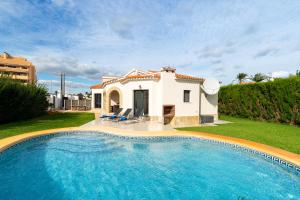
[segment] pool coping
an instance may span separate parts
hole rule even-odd
[[[300,169],[300,155],[298,154],[267,145],[251,141],[232,137],[200,132],[195,132],[174,130],[154,131],[136,131],[116,128],[103,126],[97,126],[88,128],[78,127],[74,127],[53,129],[31,132],[5,138],[0,140],[0,152],[1,152],[16,144],[27,140],[33,138],[40,136],[59,133],[59,132],[72,131],[96,131],[108,133],[120,136],[148,137],[151,136],[179,136],[192,137],[211,140],[233,144],[243,147],[261,152],[278,158],[295,165]]]

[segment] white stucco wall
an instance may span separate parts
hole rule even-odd
[[[219,119],[217,118],[218,112],[218,94],[212,95],[206,95],[202,90],[201,95],[201,115],[215,115],[215,120]]]
[[[162,90],[162,102],[161,106],[163,105],[172,104],[170,105],[175,105],[175,116],[198,116],[199,114],[199,93],[200,83],[196,81],[175,79],[175,75],[176,74],[172,73],[163,72],[162,74],[161,72]],[[190,102],[184,102],[183,100],[184,94],[184,90],[190,90]]]
[[[149,90],[149,116],[157,116],[157,90],[159,82],[158,81],[148,80],[140,80],[136,81],[131,81],[124,83],[118,83],[120,82],[110,84],[105,87],[106,92],[107,91],[111,88],[115,87],[119,88],[122,92],[123,97],[122,102],[122,106],[124,109],[131,108],[133,109],[134,101],[134,90]]]

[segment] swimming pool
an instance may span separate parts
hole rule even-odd
[[[120,137],[104,133],[94,132],[68,132],[36,138],[19,144],[5,151],[0,154],[0,199],[241,199],[245,200],[262,199],[300,199],[300,174],[274,163],[262,156],[225,145],[195,138],[173,137],[148,137],[144,138],[130,137]]]

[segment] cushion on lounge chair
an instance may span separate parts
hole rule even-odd
[[[119,121],[124,121],[128,120],[128,118],[123,116],[122,115],[119,119]]]
[[[128,118],[129,114],[133,111],[131,110],[133,109],[129,108],[122,114],[123,115],[117,116],[114,118],[109,118],[114,120],[112,121],[116,121],[115,122],[128,120]]]
[[[109,118],[114,119],[115,118],[120,114],[123,109],[124,108],[120,108],[118,109],[111,115],[103,115],[99,117],[101,118]]]
[[[111,116],[108,115],[104,115],[100,116],[100,118],[107,118]]]
[[[119,116],[115,115],[113,115],[108,118],[110,119],[115,119]]]

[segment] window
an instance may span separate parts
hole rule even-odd
[[[95,106],[93,107],[97,108],[101,108],[101,94],[94,94],[94,100],[95,100],[94,104]]]
[[[183,101],[186,102],[190,102],[190,90],[184,90],[184,96]]]

